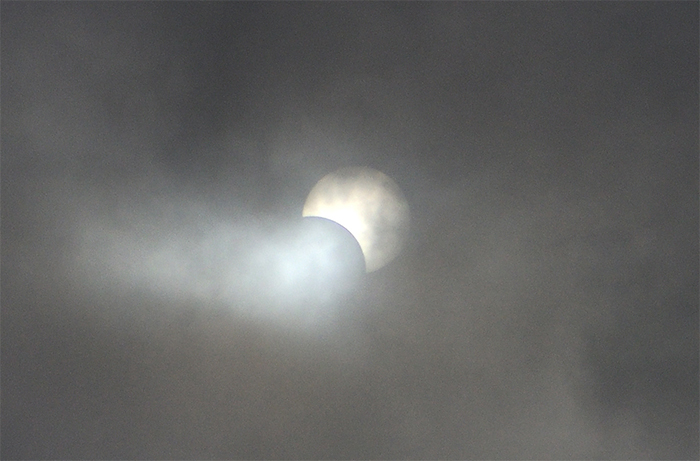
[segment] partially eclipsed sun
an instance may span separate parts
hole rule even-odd
[[[377,170],[364,167],[340,168],[324,177],[313,187],[306,200],[302,215],[308,217],[316,216],[334,221],[346,228],[357,240],[364,255],[366,271],[372,272],[391,262],[400,252],[408,234],[409,216],[409,207],[400,189],[392,179]]]

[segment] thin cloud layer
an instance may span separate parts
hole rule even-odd
[[[399,459],[698,459],[698,110],[697,5],[691,3],[557,4],[462,3],[282,4],[254,3],[31,3],[2,3],[2,457],[7,459],[86,458],[153,459]],[[307,194],[323,175],[346,166],[370,166],[395,179],[411,208],[411,230],[402,252],[390,265],[370,274],[358,274],[358,249],[342,230],[322,225],[318,235],[299,217]]]

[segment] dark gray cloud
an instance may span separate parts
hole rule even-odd
[[[2,459],[83,458],[142,459],[406,458],[431,459],[698,459],[698,5],[690,2],[590,4],[554,3],[56,3],[4,2],[2,6]],[[385,172],[399,184],[412,208],[411,236],[397,260],[346,289],[323,278],[348,268],[333,258],[323,271],[302,263],[311,244],[299,231],[305,195],[324,174],[344,166],[368,166]]]

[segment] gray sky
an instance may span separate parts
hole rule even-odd
[[[536,2],[388,3],[2,2],[2,459],[698,459],[698,4],[694,2]],[[305,196],[323,175],[345,166],[369,166],[395,179],[411,208],[411,233],[403,253],[387,267],[355,280],[344,260],[320,257],[300,218]]]

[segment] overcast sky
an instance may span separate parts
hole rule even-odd
[[[388,3],[2,2],[2,459],[58,459],[698,459],[698,2],[534,2]],[[300,228],[302,204],[313,185],[327,173],[346,166],[369,166],[395,179],[411,209],[411,234],[401,255],[384,268],[345,284],[343,260],[304,266],[317,249]]]

